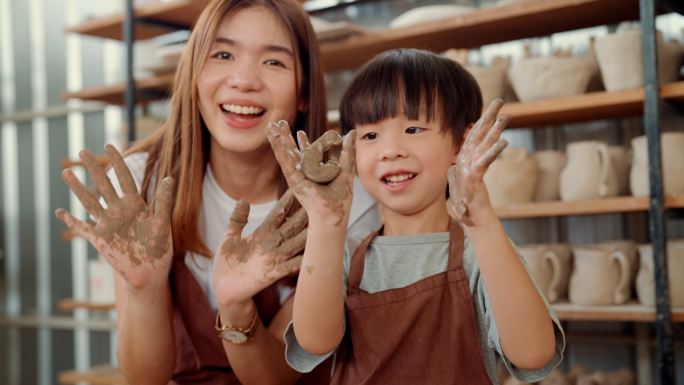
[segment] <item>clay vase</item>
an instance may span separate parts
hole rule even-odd
[[[620,196],[629,194],[629,178],[631,166],[631,161],[632,155],[630,150],[622,146],[610,146],[608,148],[612,163],[616,174],[617,184],[617,195]]]
[[[567,148],[567,162],[561,173],[560,182],[560,192],[561,200],[568,201],[616,196],[618,188],[616,176],[607,145],[597,141],[583,141],[569,144]]]
[[[626,294],[630,281],[630,267],[626,256],[619,250],[612,251],[604,247],[581,246],[573,248],[574,266],[569,285],[569,302],[580,305],[609,305],[625,303],[629,298]]]
[[[525,148],[507,148],[502,152],[501,156],[492,163],[484,176],[484,181],[489,192],[491,202],[494,206],[516,203],[528,202],[532,200],[538,175],[538,167],[536,159],[529,156]]]
[[[661,134],[661,161],[663,172],[664,190],[665,194],[678,194],[684,192],[684,150],[684,133],[680,132],[666,132]],[[649,162],[646,136],[639,136],[632,140],[633,161],[630,172],[630,188],[633,196],[646,196],[650,194],[649,181],[650,181],[648,172]]]
[[[632,28],[617,33],[600,37],[596,39],[594,47],[604,85],[607,91],[618,91],[636,88],[643,86],[643,70],[641,44],[641,31],[637,28]],[[677,79],[684,49],[676,42],[664,43],[661,32],[657,34],[659,77],[661,84],[671,82]]]
[[[553,56],[551,57],[526,57],[513,64],[509,70],[508,75],[514,90],[519,100],[524,102],[557,98],[585,93],[596,68],[593,60],[589,58]]]
[[[557,302],[562,298],[566,298],[572,260],[570,246],[563,244],[553,244],[543,245],[539,244],[537,245],[527,245],[519,247],[519,251],[525,262],[531,277],[538,287],[540,291],[547,299],[551,303]]]
[[[538,151],[533,153],[533,157],[537,160],[539,171],[533,201],[555,201],[560,199],[560,175],[565,163],[565,155],[559,151],[548,150],[544,151]]]
[[[681,277],[684,276],[684,240],[673,240],[668,242],[667,255],[670,299],[671,306],[684,306],[684,279]],[[636,280],[636,286],[637,298],[642,305],[655,306],[655,287],[654,266],[652,244],[643,244],[638,246],[641,261],[639,271]]]

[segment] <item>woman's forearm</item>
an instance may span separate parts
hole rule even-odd
[[[484,284],[491,302],[500,338],[502,348],[509,360],[519,367],[525,369],[537,369],[544,366],[552,357],[555,351],[555,339],[552,322],[545,304],[536,289],[522,262],[515,252],[498,218],[493,214],[476,229],[466,229],[467,235],[472,243]]]
[[[147,289],[137,292],[131,291],[125,287],[121,279],[117,277],[118,351],[118,357],[122,371],[129,384],[167,384],[172,376],[175,366],[176,355],[172,321],[173,316],[170,289],[168,281],[160,287]]]
[[[292,301],[288,300],[282,307],[267,329],[257,317],[255,333],[250,340],[243,344],[237,345],[223,340],[223,346],[231,366],[241,383],[245,385],[267,385],[271,384],[290,385],[296,382],[301,375],[289,367],[284,358],[285,346],[282,336],[292,314]],[[221,319],[236,326],[247,327],[256,309],[254,302],[250,300],[243,303],[220,308]]]

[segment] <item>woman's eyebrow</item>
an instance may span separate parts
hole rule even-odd
[[[263,51],[270,52],[277,52],[284,53],[294,58],[294,55],[291,49],[285,46],[276,44],[269,44],[262,47]],[[236,46],[241,45],[234,40],[220,36],[215,37],[215,43],[226,44],[232,46]]]

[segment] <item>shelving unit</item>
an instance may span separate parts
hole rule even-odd
[[[654,248],[658,303],[656,307],[647,307],[632,303],[620,306],[592,307],[564,303],[553,305],[560,318],[566,320],[655,322],[658,343],[658,378],[661,384],[674,383],[672,332],[671,322],[684,322],[684,308],[670,309],[667,287],[667,272],[664,268],[664,213],[666,209],[684,208],[684,196],[663,196],[658,133],[659,102],[663,100],[684,104],[684,81],[658,87],[656,82],[654,18],[657,11],[654,0],[537,0],[485,8],[458,17],[399,29],[378,30],[337,42],[321,44],[322,64],[325,71],[329,72],[357,67],[378,53],[391,48],[414,47],[441,51],[453,47],[466,48],[530,37],[545,36],[553,33],[630,20],[641,20],[643,35],[644,76],[646,87],[622,92],[599,92],[552,100],[524,103],[509,103],[502,112],[511,115],[509,128],[526,128],[621,117],[644,116],[650,154],[659,160],[651,163],[651,198],[622,197],[572,202],[536,202],[495,208],[500,218],[507,219],[649,211],[651,237]],[[68,30],[76,33],[113,39],[125,39],[122,26],[135,19],[135,37],[139,39],[157,36],[175,29],[190,28],[208,0],[174,0],[142,7],[123,15],[114,15],[85,22]],[[114,104],[127,104],[130,112],[132,95],[145,102],[164,97],[172,85],[173,75],[163,75],[121,84],[89,88],[65,94],[67,98],[102,101]]]

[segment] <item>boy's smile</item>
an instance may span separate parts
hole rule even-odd
[[[429,122],[425,119],[410,120],[403,114],[372,124],[357,125],[356,159],[358,175],[365,188],[380,204],[386,219],[388,215],[397,214],[403,216],[415,216],[427,211],[438,210],[445,211],[445,194],[447,183],[447,170],[456,159],[456,149],[449,131],[442,132],[440,122],[434,120]]]

